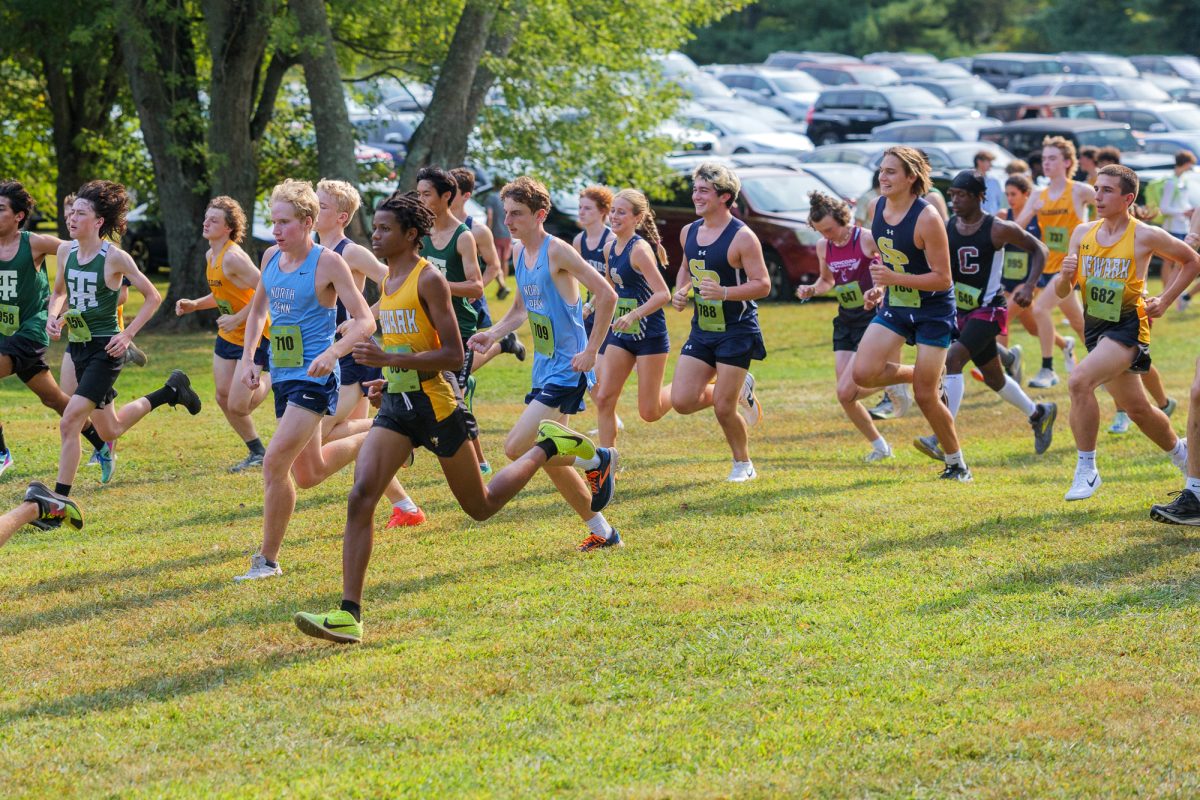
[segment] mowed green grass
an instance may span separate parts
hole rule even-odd
[[[1200,534],[1150,522],[1147,508],[1182,484],[1178,471],[1140,434],[1100,438],[1103,489],[1085,504],[1062,501],[1074,467],[1065,385],[1041,394],[1061,404],[1053,449],[1037,458],[1025,420],[971,379],[959,426],[976,482],[950,486],[937,480],[940,468],[909,445],[925,428],[918,415],[882,424],[897,457],[881,466],[861,463],[867,447],[835,405],[830,337],[831,302],[764,307],[768,360],[755,368],[768,418],[751,436],[758,481],[728,485],[729,454],[710,412],[648,425],[637,420],[632,383],[622,404],[624,472],[608,516],[628,542],[624,550],[581,556],[573,547],[586,533],[543,476],[488,523],[474,523],[458,509],[432,457],[423,451],[401,479],[430,517],[418,530],[382,531],[387,509],[379,508],[361,646],[339,647],[302,636],[291,623],[293,611],[332,609],[340,596],[340,548],[350,470],[299,496],[278,579],[235,585],[260,537],[262,479],[225,473],[245,452],[211,400],[211,335],[144,337],[152,365],[121,376],[121,401],[152,389],[176,366],[188,369],[207,406],[198,418],[164,408],[121,441],[116,480],[101,488],[95,468],[81,468],[75,493],[88,515],[85,532],[19,532],[0,554],[0,795],[7,797],[462,797],[697,798],[720,797],[1190,797],[1200,793],[1197,648]],[[58,456],[56,422],[11,378],[0,384],[0,408],[17,464],[0,481],[5,506],[33,479],[52,481]],[[496,464],[529,382],[529,366],[505,356],[481,372],[477,404],[485,450]],[[1173,422],[1182,433],[1195,352],[1197,316],[1172,316],[1155,327],[1154,356],[1181,408]],[[676,353],[685,333],[686,317],[670,315]],[[265,436],[274,427],[268,403],[256,415]],[[1015,337],[1033,355],[1037,345],[1023,333]],[[585,430],[595,425],[590,410],[576,421]]]

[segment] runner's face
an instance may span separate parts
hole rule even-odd
[[[624,198],[615,198],[610,213],[610,226],[616,234],[623,237],[633,234],[640,219],[634,212],[630,203]]]
[[[319,210],[315,226],[318,231],[331,231],[344,227],[348,220],[339,209],[335,199],[325,192],[318,191]]]
[[[907,174],[903,161],[893,155],[887,155],[883,160],[879,169],[880,194],[885,197],[894,198],[902,198],[912,195],[912,188],[916,180],[915,176]]]
[[[77,199],[73,205],[72,213],[68,216],[67,223],[68,230],[72,238],[78,239],[87,235],[98,236],[103,223],[102,219],[96,214],[90,202],[85,199]]]
[[[1134,199],[1134,195],[1121,193],[1120,181],[1116,176],[1098,175],[1095,187],[1096,196],[1095,205],[1099,216],[1110,219],[1117,218],[1128,213],[1128,208]]]
[[[692,198],[697,215],[702,216],[712,211],[716,211],[725,207],[724,199],[720,196],[710,182],[701,178],[696,178],[693,183]]]
[[[415,230],[403,228],[391,211],[381,210],[375,213],[373,220],[373,227],[371,241],[372,250],[376,257],[384,260],[411,252],[415,247],[416,241]]]
[[[515,238],[522,239],[528,238],[535,234],[539,226],[544,220],[546,215],[544,211],[535,212],[525,205],[510,198],[503,200],[505,213],[505,224]]]
[[[587,228],[595,224],[603,222],[603,215],[592,198],[588,197],[581,197],[579,201],[578,221],[581,227]]]
[[[1045,176],[1052,179],[1064,177],[1066,173],[1067,163],[1061,151],[1056,147],[1045,147],[1042,152],[1042,169]]]
[[[949,188],[947,192],[951,207],[955,215],[966,218],[973,218],[980,213],[981,197],[961,189]]]
[[[1015,213],[1019,213],[1023,208],[1027,200],[1027,196],[1021,190],[1014,186],[1005,186],[1006,197],[1009,205]]]
[[[448,209],[447,194],[439,195],[432,182],[426,180],[418,181],[417,188],[417,194],[419,201],[432,211],[436,215],[444,212]]]
[[[20,218],[12,210],[10,198],[4,196],[0,196],[0,235],[10,236],[20,227]]]
[[[203,225],[203,237],[208,240],[226,238],[230,235],[231,230],[227,224],[225,212],[219,208],[212,207],[206,210]]]
[[[846,234],[846,226],[839,223],[831,214],[827,214],[826,216],[815,222],[811,223],[812,227],[822,236],[827,240],[833,242],[838,242],[845,238]]]
[[[302,249],[306,239],[311,240],[311,232],[313,225],[313,220],[309,217],[301,215],[291,203],[284,201],[280,201],[272,204],[271,215],[273,230],[273,236],[277,245],[284,251]]]

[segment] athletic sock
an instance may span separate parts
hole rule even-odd
[[[946,453],[944,456],[945,463],[949,466],[954,466],[965,467],[965,461],[961,450],[954,453]]]
[[[267,566],[273,569],[277,567],[278,563],[274,561],[268,560],[264,557],[264,561]]]
[[[58,494],[65,496],[68,496],[70,491],[72,487],[70,484],[64,484],[56,482],[54,491]]]
[[[7,452],[7,447],[4,439],[3,432],[3,426],[0,426],[0,452]]]
[[[1182,467],[1187,457],[1187,443],[1185,438],[1177,438],[1176,444],[1168,453],[1173,464]]]
[[[1096,468],[1095,456],[1097,451],[1077,451],[1077,469],[1086,469],[1094,472]]]
[[[871,444],[874,450],[884,453],[889,452],[890,448],[884,437],[881,436],[874,440]]]
[[[87,427],[80,434],[92,445],[95,450],[99,450],[103,447],[105,443],[98,433],[93,425],[90,422]],[[2,439],[0,441],[0,449],[3,449]]]
[[[607,539],[611,538],[613,530],[606,520],[603,515],[598,513],[586,522],[589,529],[590,533]]]
[[[416,504],[408,497],[405,498],[394,503],[393,502],[393,507],[411,513],[415,513],[419,510]]]
[[[1001,398],[1018,408],[1027,417],[1032,417],[1037,409],[1037,405],[1028,396],[1012,377],[1006,376],[1005,384],[998,392]]]
[[[260,438],[256,438],[245,442],[248,449],[251,454],[261,455],[265,455],[265,448]]]
[[[357,622],[361,622],[361,608],[359,604],[348,600],[342,599],[340,606],[340,610],[346,611],[352,614]]]
[[[1185,490],[1189,491],[1198,496],[1200,496],[1200,478],[1189,477],[1186,478],[1185,485]]]
[[[534,447],[544,450],[548,461],[558,455],[557,447],[552,439],[546,439],[541,441],[536,442]]]
[[[947,374],[943,377],[943,386],[947,396],[948,406],[952,417],[956,417],[965,393],[965,387],[963,373]]]
[[[590,459],[585,459],[576,457],[574,465],[577,469],[581,469],[587,471],[594,470],[598,468],[600,464],[600,459],[598,454]]]
[[[1044,357],[1042,360],[1042,368],[1047,369],[1053,371],[1053,356],[1049,357]]]
[[[172,387],[164,385],[158,389],[146,395],[145,398],[149,401],[152,410],[160,406],[174,402],[176,398],[176,390]]]

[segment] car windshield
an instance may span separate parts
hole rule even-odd
[[[770,79],[779,87],[779,91],[786,93],[809,92],[821,92],[822,86],[818,81],[807,74],[802,72],[798,72],[793,75],[774,76]]]
[[[946,80],[938,84],[945,91],[951,100],[979,95],[999,93],[996,89],[984,81],[960,80]]]
[[[1029,61],[1024,63],[1024,73],[1030,75],[1059,73],[1063,72],[1063,65],[1056,61],[1045,60],[1047,61]]]
[[[1200,107],[1185,105],[1178,108],[1161,111],[1160,115],[1173,130],[1200,130]]]
[[[944,105],[941,100],[927,90],[916,86],[907,86],[902,88],[889,91],[887,95],[894,109],[902,111],[925,109]]]
[[[827,191],[827,185],[812,175],[801,173],[764,176],[758,176],[743,178],[742,190],[756,211],[766,213],[806,215],[810,207],[808,196],[811,191]]]
[[[726,135],[735,135],[769,133],[776,132],[772,126],[755,117],[727,114],[712,119],[711,124],[724,131]],[[693,120],[693,126],[701,127],[705,119],[698,117]]]
[[[1082,103],[1078,104],[1070,104],[1053,108],[1053,116],[1076,119],[1100,119],[1097,107],[1091,103]]]
[[[1077,137],[1081,146],[1092,146],[1097,147],[1114,146],[1122,152],[1139,150],[1138,143],[1128,128],[1106,128],[1096,130],[1080,131]]]
[[[680,82],[680,86],[693,97],[700,98],[728,99],[735,96],[725,84],[713,77],[700,73],[689,75]]]
[[[1200,79],[1200,66],[1194,58],[1186,57],[1173,57],[1167,59],[1168,63],[1178,72],[1181,77],[1193,80]]]
[[[894,84],[899,82],[899,75],[888,67],[856,67],[851,73],[857,82],[861,84],[874,86]]]
[[[967,78],[971,77],[971,73],[962,67],[955,64],[944,63],[929,65],[921,65],[919,74],[929,77],[936,78]]]
[[[1170,101],[1170,95],[1164,90],[1146,81],[1131,81],[1112,84],[1112,88],[1120,99],[1127,100],[1158,101]]]
[[[1003,169],[1010,163],[1011,158],[1008,154],[994,146],[981,145],[980,143],[972,142],[962,146],[957,146],[949,144],[941,145],[940,149],[944,151],[954,169],[958,170],[974,168],[974,156],[983,149],[992,153],[994,157],[992,165],[993,169]]]
[[[841,164],[829,167],[815,167],[814,172],[834,189],[840,196],[853,199],[860,197],[871,187],[872,172],[865,168],[848,164]]]

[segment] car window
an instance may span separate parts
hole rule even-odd
[[[1129,122],[1134,130],[1145,131],[1149,131],[1151,126],[1159,122],[1159,119],[1154,114],[1139,111],[1132,114]]]
[[[1180,107],[1160,112],[1162,117],[1172,128],[1182,130],[1195,130],[1200,129],[1200,108],[1190,105],[1185,105]]]
[[[1138,151],[1138,143],[1129,129],[1122,127],[1120,128],[1107,128],[1090,131],[1082,131],[1077,135],[1079,146],[1093,146],[1098,147],[1113,146],[1122,151]]]
[[[809,209],[808,194],[812,191],[828,191],[828,185],[808,173],[795,173],[791,174],[746,177],[742,179],[742,191],[756,211],[763,213],[788,213],[807,214]]]
[[[760,91],[768,90],[770,94],[774,94],[771,86],[768,81],[757,75],[750,79],[749,88],[755,91]]]
[[[1105,118],[1115,122],[1126,123],[1130,123],[1131,112],[1123,109],[1110,109],[1105,111]]]
[[[957,141],[961,138],[953,130],[945,126],[936,126],[931,129],[929,141]]]
[[[864,92],[862,96],[862,108],[878,110],[887,110],[889,107],[885,98],[880,94],[876,92]]]
[[[859,109],[865,107],[864,93],[856,90],[850,90],[839,93],[841,100],[838,107],[846,108]]]

